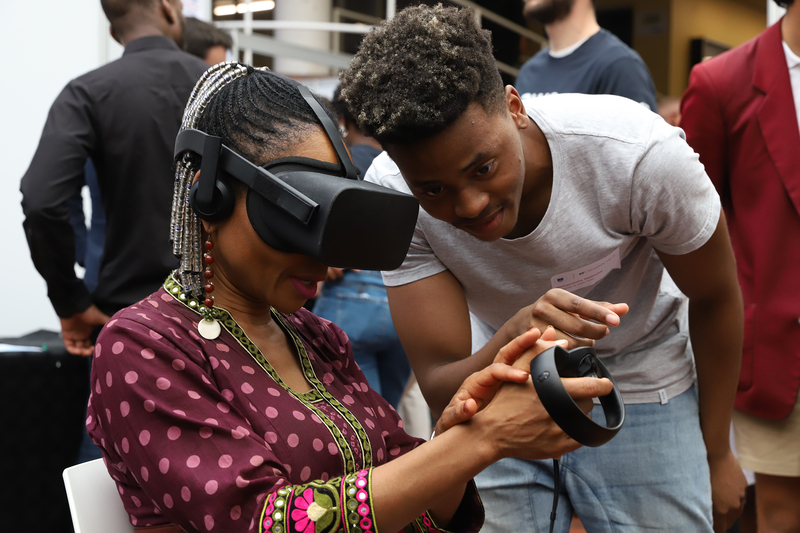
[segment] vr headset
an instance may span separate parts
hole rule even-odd
[[[280,251],[307,255],[333,267],[374,270],[393,270],[401,265],[407,253],[417,220],[419,204],[413,196],[360,180],[334,124],[306,86],[298,85],[298,90],[317,116],[334,148],[340,165],[302,157],[281,158],[258,167],[222,144],[221,139],[193,129],[182,130],[177,136],[174,155],[176,161],[188,152],[201,157],[200,175],[190,189],[190,205],[200,218],[210,221],[224,220],[232,213],[236,197],[228,179],[232,177],[248,186],[246,206],[251,225],[265,243]]]

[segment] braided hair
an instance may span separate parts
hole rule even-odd
[[[341,95],[362,130],[382,144],[408,144],[429,138],[441,132],[463,114],[472,102],[478,102],[488,114],[499,110],[504,100],[503,83],[493,57],[490,32],[480,28],[471,10],[439,6],[420,5],[403,9],[391,20],[372,30],[364,39],[348,70],[341,75],[342,88]]]
[[[321,127],[318,119],[297,88],[298,82],[269,71],[232,61],[215,65],[205,72],[192,91],[183,116],[181,130],[196,129],[221,138],[223,144],[256,165],[262,165],[287,153],[293,147]],[[189,203],[189,193],[195,174],[200,168],[200,158],[187,152],[177,163],[173,196],[170,235],[174,253],[180,260],[178,276],[184,292],[201,299],[203,291],[202,275],[203,267],[201,244],[202,224]],[[236,192],[246,191],[245,186],[232,179]]]

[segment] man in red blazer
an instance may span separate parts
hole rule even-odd
[[[788,9],[784,18],[756,38],[728,52],[694,67],[683,101],[681,125],[720,194],[738,264],[738,273],[745,304],[744,347],[738,392],[733,419],[741,465],[756,472],[756,502],[759,532],[800,531],[800,407],[797,400],[800,381],[800,131],[798,127],[800,102],[800,4],[797,0],[774,0]]]

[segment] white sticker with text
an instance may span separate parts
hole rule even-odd
[[[572,291],[596,284],[613,270],[621,268],[620,255],[619,248],[616,248],[611,254],[596,262],[576,270],[556,275],[551,278],[551,286],[554,288],[560,288],[568,291]]]

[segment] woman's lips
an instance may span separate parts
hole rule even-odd
[[[306,299],[312,299],[316,294],[319,280],[300,278],[294,277],[290,277],[293,284],[302,297]]]

